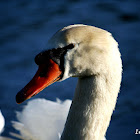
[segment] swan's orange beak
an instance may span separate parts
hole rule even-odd
[[[32,80],[20,91],[18,93],[16,96],[16,102],[19,104],[35,95],[41,91],[46,87],[59,80],[60,78],[60,76],[62,72],[59,67],[59,65],[55,63],[52,59],[49,59],[47,63],[45,64],[43,64],[39,65],[38,71],[36,73]]]

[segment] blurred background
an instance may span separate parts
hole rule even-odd
[[[23,107],[28,101],[20,105],[17,105],[15,99],[17,92],[27,84],[33,76],[37,69],[37,67],[34,62],[34,56],[44,49],[47,49],[47,40],[59,29],[70,24],[77,24],[81,23],[96,26],[107,30],[112,33],[115,38],[119,43],[119,47],[122,54],[123,66],[123,77],[122,84],[117,103],[116,109],[113,114],[111,122],[106,135],[107,140],[140,140],[140,135],[135,135],[136,128],[140,129],[140,73],[139,75],[140,69],[140,0],[94,0],[96,1],[90,0],[55,0],[51,1],[45,0],[0,0],[0,108],[6,120],[5,132],[1,135],[8,136],[10,131],[15,132],[11,125],[11,121],[16,119],[16,115],[15,111],[21,111]],[[56,83],[52,86],[49,87],[33,98],[44,98],[55,101],[57,97],[62,100],[68,99],[72,99],[77,80],[76,78],[70,78],[64,82]]]

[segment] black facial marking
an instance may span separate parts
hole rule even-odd
[[[35,58],[35,62],[37,65],[46,64],[48,63],[47,60],[51,59],[56,63],[57,63],[62,71],[64,71],[64,56],[67,52],[69,50],[74,48],[74,44],[70,44],[62,48],[58,48],[45,51],[42,52],[38,54]],[[42,71],[41,76],[43,76],[45,72],[43,72]]]

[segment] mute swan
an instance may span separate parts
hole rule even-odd
[[[56,49],[53,49],[42,52],[35,57],[35,61],[39,68],[37,72],[31,81],[17,94],[16,99],[17,103],[21,103],[35,95],[46,87],[57,81],[62,81],[70,77],[78,77],[78,82],[75,93],[68,115],[61,138],[61,140],[103,140],[110,122],[111,116],[113,111],[115,107],[116,101],[120,87],[122,71],[122,64],[118,47],[118,43],[114,39],[110,33],[102,29],[96,27],[85,25],[72,25],[65,27],[57,32],[49,41],[48,44]],[[47,122],[44,129],[43,124],[37,128],[32,131],[33,126],[29,126],[25,121],[31,122],[32,120],[27,119],[31,117],[26,117],[26,113],[31,115],[27,115],[28,116],[36,117],[32,115],[33,108],[38,108],[39,104],[40,104],[44,111],[43,107],[45,104],[47,109],[51,107],[46,105],[50,103],[44,99],[36,102],[36,103],[41,102],[37,104],[33,101],[26,106],[25,107],[23,113],[18,114],[18,116],[20,123],[14,122],[14,126],[19,130],[23,128],[28,130],[29,136],[35,132],[34,136],[29,139],[48,140],[52,140],[55,138],[53,136],[45,137],[39,137],[38,130],[42,127],[41,131],[48,132],[51,125]],[[38,122],[33,122],[39,124],[44,121],[44,125],[45,123],[44,116],[42,116],[43,120],[39,117]],[[39,116],[41,108],[35,113]],[[56,103],[56,107],[57,109],[57,105],[66,104],[64,103]],[[56,117],[54,114],[51,119]],[[55,104],[51,101],[50,104]],[[21,131],[21,135],[23,136],[24,135]],[[57,112],[59,112],[59,108]]]

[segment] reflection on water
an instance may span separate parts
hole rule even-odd
[[[18,106],[15,102],[15,95],[31,78],[34,74],[37,68],[34,62],[34,56],[44,49],[47,49],[47,41],[56,31],[64,26],[71,24],[80,23],[93,25],[110,31],[120,44],[120,49],[122,56],[124,69],[123,76],[122,87],[120,92],[116,109],[112,117],[112,121],[107,133],[107,139],[116,140],[118,139],[123,140],[125,139],[130,140],[139,140],[140,136],[135,136],[136,127],[140,129],[140,96],[139,91],[140,77],[139,73],[140,69],[140,48],[139,50],[140,38],[140,1],[136,0],[122,1],[107,1],[103,0],[99,2],[90,0],[84,1],[73,0],[49,1],[42,0],[42,1],[37,0],[33,1],[24,0],[20,1],[8,1],[0,0],[0,11],[1,15],[0,20],[0,58],[1,62],[0,69],[0,85],[1,89],[0,100],[0,107],[6,119],[6,127],[3,135],[9,136],[9,131],[15,131],[11,126],[10,120],[16,120],[14,110],[21,110],[23,105],[27,103]],[[76,81],[75,79],[69,79],[64,82],[55,84],[49,87],[33,98],[37,98],[39,97],[54,100],[58,97],[62,100],[71,99],[75,90],[70,87],[75,87]]]

